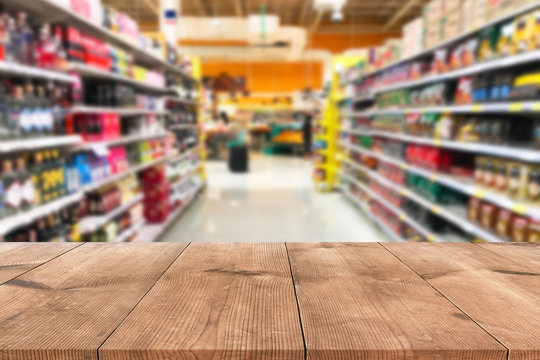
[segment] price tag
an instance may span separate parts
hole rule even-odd
[[[435,139],[433,142],[433,146],[438,147],[440,147],[442,145],[442,141],[439,139]]]
[[[407,219],[405,215],[403,214],[399,214],[399,217],[400,221],[405,221]]]
[[[521,215],[526,214],[528,210],[527,206],[521,204],[516,203],[512,205],[511,209],[512,211]]]
[[[438,175],[434,174],[431,174],[429,178],[430,181],[432,182],[436,182],[438,179]]]
[[[539,111],[540,109],[540,102],[535,102],[531,104],[531,110],[535,111]]]
[[[486,192],[484,190],[480,189],[475,189],[472,193],[473,196],[478,198],[480,199],[484,199],[486,195]]]
[[[477,105],[472,105],[471,111],[472,110],[474,112],[482,112],[483,110],[483,106],[479,104],[475,104]]]
[[[429,234],[427,237],[427,240],[430,242],[434,242],[435,240],[435,236],[433,234]]]
[[[400,194],[404,196],[407,196],[408,194],[408,190],[403,188],[400,189]]]
[[[438,207],[436,206],[431,209],[434,214],[440,214],[441,209]]]
[[[520,112],[524,110],[524,106],[523,103],[513,103],[509,105],[509,111],[512,112]]]
[[[442,110],[443,113],[450,113],[451,111],[449,107],[443,107]]]
[[[409,168],[410,167],[406,164],[401,164],[401,169],[404,170],[408,170]]]

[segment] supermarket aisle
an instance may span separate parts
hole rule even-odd
[[[269,157],[252,157],[250,173],[245,175],[230,174],[224,162],[208,162],[209,185],[206,191],[188,210],[171,229],[162,240],[167,241],[200,241],[237,242],[252,241],[260,242],[285,241],[303,241],[307,242],[332,241],[388,241],[386,237],[339,193],[331,194],[319,194],[313,190],[310,176],[312,172],[310,162],[302,159]]]

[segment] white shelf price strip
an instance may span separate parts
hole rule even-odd
[[[82,193],[76,193],[58,199],[46,204],[38,206],[28,211],[11,216],[0,221],[0,235],[4,235],[22,226],[27,225],[38,219],[60,210],[65,207],[78,202],[82,199]]]
[[[434,46],[412,55],[394,62],[383,67],[370,72],[360,77],[360,78],[365,77],[379,73],[391,68],[411,61],[433,53],[437,50],[448,46],[461,40],[465,39],[470,36],[477,33],[481,30],[513,18],[536,9],[540,7],[540,1],[534,1],[500,17],[492,20],[484,24],[481,28],[463,32],[463,33],[454,37],[437,44]],[[349,83],[360,80],[358,79],[352,79],[346,82]]]
[[[448,175],[430,171],[416,166],[407,164],[403,161],[394,158],[352,145],[342,143],[342,145],[348,149],[380,160],[400,167],[403,169],[442,184],[448,187],[479,199],[491,202],[501,207],[508,209],[521,215],[525,215],[535,219],[540,220],[540,207],[511,199],[504,195],[497,193],[490,189],[483,188],[472,183],[459,178]]]
[[[80,228],[82,234],[93,232],[100,228],[112,220],[116,217],[127,211],[132,207],[143,200],[143,194],[139,194],[135,196],[131,200],[106,214],[98,216],[88,216],[82,219],[79,223]]]
[[[52,70],[48,70],[32,66],[30,66],[14,63],[0,61],[0,74],[14,75],[19,76],[31,78],[37,78],[44,79],[61,82],[70,83],[75,82],[76,78],[72,76],[58,71]]]
[[[359,187],[371,197],[375,199],[389,210],[395,214],[401,221],[406,223],[412,227],[417,231],[423,236],[430,241],[437,242],[443,242],[444,240],[436,236],[432,233],[427,230],[420,224],[405,214],[402,209],[399,208],[374,192],[363,184],[357,181],[349,175],[342,172],[341,175],[354,184]],[[364,170],[363,168],[357,166],[357,169]],[[350,164],[353,165],[351,162],[344,160]]]
[[[406,188],[393,183],[380,175],[362,166],[357,164],[364,171],[372,178],[399,194],[406,197],[429,210],[433,213],[447,220],[468,233],[490,242],[504,242],[506,241],[493,234],[483,229],[478,225],[472,223],[467,219],[461,216],[457,215],[441,206],[435,204],[428,200],[427,200]]]
[[[413,143],[462,151],[475,153],[479,153],[529,162],[540,162],[540,151],[536,150],[522,149],[518,147],[505,146],[476,143],[470,143],[447,140],[441,140],[402,134],[403,133],[374,130],[350,129],[342,128],[340,132],[361,136],[378,136],[410,143]]]
[[[423,85],[435,82],[449,80],[454,80],[464,76],[468,76],[490,71],[506,69],[506,68],[523,65],[533,62],[538,62],[540,58],[540,50],[525,53],[493,60],[473,65],[466,68],[453,71],[437,75],[428,76],[418,80],[408,81],[386,86],[376,87],[374,91],[375,94]]]
[[[364,212],[383,232],[391,239],[395,242],[404,242],[404,239],[399,236],[399,235],[395,233],[382,221],[379,218],[372,214],[366,204],[360,200],[350,192],[345,189],[341,189],[347,198],[348,198]]]

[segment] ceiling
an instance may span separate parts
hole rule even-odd
[[[348,32],[355,33],[400,30],[403,24],[420,15],[427,0],[348,0],[344,10],[344,19],[340,24],[332,23],[330,12],[318,13],[313,8],[313,0],[177,0],[181,2],[182,16],[203,16],[208,17],[219,16],[244,16],[259,13],[262,6],[266,6],[266,14],[279,14],[282,25],[291,25],[307,27],[310,31],[325,32]],[[110,5],[120,11],[127,13],[140,23],[148,27],[157,26],[157,21],[159,10],[158,6],[159,0],[102,0],[106,5]]]

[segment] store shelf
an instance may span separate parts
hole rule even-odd
[[[76,194],[69,195],[46,204],[38,206],[28,211],[17,214],[0,220],[0,235],[4,235],[23,226],[31,224],[33,221],[58,211],[65,207],[78,202],[82,199],[82,193],[74,193]]]
[[[505,242],[505,240],[483,229],[478,225],[475,224],[466,219],[464,212],[457,213],[456,209],[450,209],[431,202],[432,201],[427,200],[406,188],[392,182],[373,171],[359,164],[354,164],[358,169],[363,171],[369,176],[385,186],[392,189],[397,193],[408,198],[422,206],[431,212],[452,223],[467,233],[490,242]],[[363,149],[354,147],[349,147],[349,149],[363,153],[371,156],[371,152],[367,152]]]
[[[95,107],[93,106],[75,106],[70,109],[70,113],[83,114],[95,114],[99,113],[116,114],[123,116],[161,115],[165,115],[169,112],[165,110],[147,110],[143,109],[121,108]]]
[[[351,193],[345,189],[342,189],[342,191],[347,198],[348,198],[364,212],[390,239],[395,242],[404,242],[404,239],[397,234],[392,231],[388,226],[377,217],[372,214],[367,205]]]
[[[140,242],[154,242],[158,240],[167,231],[184,211],[187,210],[203,187],[202,185],[191,194],[187,203],[175,210],[170,215],[166,222],[161,224],[148,224],[144,226],[139,233],[138,240]]]
[[[438,106],[417,107],[373,110],[364,113],[370,116],[380,115],[397,114],[422,113],[450,113],[454,114],[467,113],[513,113],[517,114],[528,113],[534,114],[540,112],[540,101],[517,101],[515,102],[485,103],[481,104],[458,105]]]
[[[353,178],[349,175],[341,171],[341,176],[348,181],[353,182],[356,186],[360,188],[372,198],[383,205],[386,208],[396,215],[402,222],[406,223],[413,228],[430,242],[444,242],[445,240],[441,237],[437,236],[433,233],[424,228],[425,227],[408,216],[402,210],[379,195],[360,182]],[[354,167],[362,171],[365,171],[364,168],[356,167],[355,164],[349,161],[345,161]]]
[[[201,148],[200,146],[196,146],[196,147],[189,149],[179,154],[172,155],[169,159],[169,163],[174,162],[176,162],[184,160],[188,158],[194,154],[201,150]]]
[[[0,61],[0,74],[3,74],[11,76],[18,76],[26,78],[37,79],[42,79],[56,81],[60,82],[71,83],[75,82],[75,77],[66,74],[61,72],[52,70],[48,70],[36,67],[2,61]]]
[[[0,141],[0,153],[8,153],[24,151],[29,151],[50,148],[55,147],[53,148],[76,145],[82,143],[83,139],[79,136],[50,136],[52,137],[31,138],[18,140],[8,141]]]
[[[192,176],[196,174],[198,170],[203,166],[200,162],[196,164],[198,165],[193,166],[182,174],[180,175],[178,180],[173,183],[171,183],[171,188],[176,188],[181,186],[187,182],[192,178]]]
[[[168,126],[168,129],[173,130],[179,130],[194,129],[198,129],[200,125],[198,124],[178,124],[174,125]]]
[[[375,130],[354,130],[342,128],[341,132],[361,136],[375,136],[398,140],[405,142],[425,145],[450,149],[460,151],[478,153],[529,162],[540,162],[540,151],[536,150],[523,149],[518,147],[502,146],[478,143],[468,143],[453,141],[433,139],[408,135],[395,132],[391,132]]]
[[[133,79],[123,75],[114,73],[90,66],[82,64],[70,64],[67,71],[76,72],[81,76],[87,78],[101,79],[121,82],[127,84],[136,88],[140,90],[163,94],[172,93],[170,92],[174,91],[166,87],[153,85],[153,84]]]
[[[88,216],[81,219],[79,223],[79,230],[81,234],[91,233],[99,229],[118,216],[127,211],[132,207],[143,200],[143,194],[139,194],[135,196],[134,195],[133,199],[117,208],[104,215],[100,216]]]
[[[110,177],[85,186],[82,189],[83,192],[91,191],[102,187],[109,184],[117,181],[128,176],[139,172],[143,170],[160,164],[168,160],[171,156],[164,156],[164,157],[142,164],[133,167],[127,171],[119,174],[116,174]]]
[[[136,142],[140,142],[155,139],[162,138],[170,134],[166,132],[160,132],[162,133],[148,134],[143,134],[127,136],[121,137],[117,139],[102,141],[91,142],[87,142],[75,148],[74,151],[79,151],[83,149],[93,149],[97,147],[109,147],[122,145]]]
[[[437,75],[429,76],[418,80],[403,82],[387,86],[378,87],[374,88],[374,93],[378,94],[390,91],[414,87],[420,86],[435,82],[450,80],[456,80],[462,77],[498,70],[503,70],[512,67],[525,65],[534,62],[538,62],[540,58],[540,50],[525,53],[484,62],[482,63],[476,64],[463,69],[452,71]]]
[[[178,96],[165,96],[167,97],[163,97],[163,99],[169,102],[174,102],[180,104],[188,105],[191,106],[195,106],[199,105],[199,100],[195,99],[185,99]]]
[[[114,241],[115,242],[125,242],[140,230],[145,225],[145,221],[146,220],[142,219],[134,225],[129,228],[125,230],[120,234],[118,236]]]
[[[186,74],[177,66],[171,64],[147,50],[141,49],[140,45],[135,41],[109,30],[104,27],[89,20],[53,0],[16,0],[16,9],[23,9],[33,15],[34,18],[42,19],[44,22],[68,24],[90,35],[98,38],[110,44],[121,48],[131,53],[135,61],[151,66],[165,69],[168,73],[180,76],[186,80],[194,82],[194,78]]]
[[[427,170],[416,166],[410,165],[404,162],[388,156],[357,147],[344,144],[345,147],[353,151],[372,157],[376,158],[382,161],[396,165],[407,171],[411,172],[435,182],[437,182],[455,190],[476,198],[493,203],[501,207],[509,210],[515,213],[528,216],[534,219],[540,220],[540,207],[530,204],[514,200],[502,194],[495,192],[491,189],[484,188],[473,183],[472,181],[457,177]]]
[[[437,50],[448,46],[456,42],[466,39],[466,38],[478,33],[484,29],[494,25],[514,18],[520,15],[536,9],[540,7],[540,1],[535,1],[534,3],[528,4],[518,9],[486,23],[480,28],[468,31],[439,43],[436,45],[411,56],[398,60],[379,69],[376,69],[367,74],[366,74],[359,78],[371,76],[405,63],[409,62],[416,59],[424,57],[433,53]],[[351,82],[358,80],[350,80]]]

